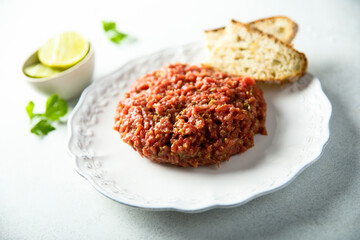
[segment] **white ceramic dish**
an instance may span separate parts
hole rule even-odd
[[[182,62],[199,63],[203,56],[203,47],[199,44],[191,44],[168,49],[131,61],[107,76],[95,82],[84,92],[69,121],[69,151],[76,162],[76,169],[83,176],[100,192],[114,200],[130,206],[154,210],[174,210],[186,212],[199,212],[218,207],[233,207],[247,202],[256,197],[283,187],[319,157],[329,137],[329,121],[331,114],[331,104],[323,92],[318,78],[308,74],[295,83],[279,86],[262,86],[267,103],[267,124],[268,136],[256,135],[254,147],[242,154],[231,157],[230,161],[221,164],[219,169],[215,166],[194,168],[182,168],[157,164],[141,156],[121,140],[118,133],[112,130],[114,113],[117,103],[135,79],[168,63]]]
[[[91,80],[94,69],[94,61],[95,63],[94,50],[91,43],[90,48],[85,58],[78,63],[72,67],[64,71],[59,74],[49,77],[43,78],[32,78],[28,76],[23,72],[26,67],[39,62],[37,51],[30,56],[24,63],[22,67],[22,71],[24,75],[25,80],[33,87],[43,93],[48,94],[57,94],[61,97],[65,99],[71,99],[80,95],[83,90],[91,83]]]

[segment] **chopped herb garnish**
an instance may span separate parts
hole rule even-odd
[[[28,115],[31,121],[33,119],[34,115],[33,111],[34,109],[34,104],[31,100],[26,107],[26,110]]]
[[[31,132],[39,136],[43,136],[56,129],[55,128],[52,123],[59,122],[61,117],[65,116],[67,114],[68,110],[67,104],[65,100],[60,98],[56,93],[47,99],[45,111],[44,113],[34,113],[34,107],[35,105],[31,100],[26,107],[26,111],[30,119],[31,123]]]
[[[113,22],[102,21],[103,27],[106,32],[110,30],[112,30],[116,29],[116,24],[117,23]]]
[[[46,108],[45,115],[48,119],[52,121],[56,121],[60,119],[61,117],[65,116],[68,110],[67,104],[65,100],[58,97],[60,96],[57,95],[53,95],[47,100],[46,104]]]
[[[114,43],[116,44],[120,44],[121,41],[129,35],[126,34],[121,32],[116,29],[116,23],[114,22],[102,21],[104,31],[105,31],[108,38],[110,40]]]
[[[33,133],[39,136],[47,135],[50,132],[56,129],[52,126],[50,121],[45,119],[41,119],[41,120],[37,122],[37,123],[33,125],[31,129],[31,133]]]

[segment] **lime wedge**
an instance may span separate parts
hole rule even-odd
[[[24,71],[27,76],[35,78],[40,78],[49,77],[57,74],[61,72],[60,71],[56,69],[51,68],[43,65],[44,64],[39,63],[32,65],[25,68]]]
[[[56,68],[65,69],[70,67],[74,65],[80,61],[85,57],[89,50],[90,45],[88,41],[79,34],[75,32],[64,32],[51,39],[42,47],[38,50],[38,55],[40,62],[47,66]]]

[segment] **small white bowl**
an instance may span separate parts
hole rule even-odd
[[[95,60],[94,55],[94,51],[92,45],[90,44],[89,52],[87,54],[80,62],[56,75],[50,77],[40,78],[31,78],[25,74],[24,69],[29,66],[34,64],[39,63],[38,55],[38,51],[32,54],[25,62],[22,67],[22,71],[25,77],[25,80],[33,87],[41,92],[49,95],[52,94],[58,94],[62,98],[68,100],[76,97],[80,95],[83,90],[91,83],[91,80],[94,69],[94,64]]]

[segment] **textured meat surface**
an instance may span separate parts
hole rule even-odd
[[[258,133],[266,135],[265,123],[266,113],[266,106],[262,90],[257,87],[251,78],[243,77],[234,77],[205,66],[192,66],[185,64],[172,64],[136,80],[131,89],[118,104],[116,111],[114,129],[119,132],[123,141],[131,146],[142,155],[158,163],[166,163],[184,167],[216,164],[220,162],[229,160],[231,155],[243,152],[254,145],[254,135]]]

